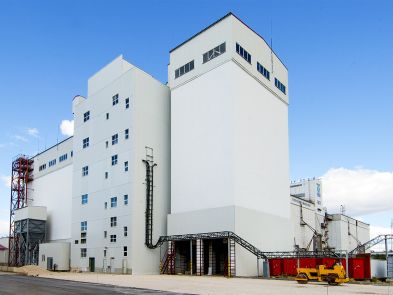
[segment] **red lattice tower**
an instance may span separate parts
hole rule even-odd
[[[10,213],[9,247],[8,266],[20,266],[19,251],[19,239],[16,232],[15,225],[15,211],[22,208],[27,206],[27,195],[28,197],[27,183],[32,180],[30,174],[32,170],[32,166],[33,160],[30,160],[26,155],[20,155],[12,162],[11,183]]]

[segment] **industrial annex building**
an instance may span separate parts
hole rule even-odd
[[[73,136],[33,157],[20,156],[13,163],[11,198],[10,265],[35,263],[50,268],[137,274],[158,273],[220,274],[225,275],[251,276],[264,269],[258,260],[268,258],[279,251],[294,252],[304,251],[351,250],[369,239],[369,225],[343,215],[329,215],[323,207],[321,182],[317,178],[289,184],[288,120],[288,70],[264,39],[231,13],[171,50],[167,86],[119,56],[89,79],[87,97],[76,96],[72,103],[75,124]]]

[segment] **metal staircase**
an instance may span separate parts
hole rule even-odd
[[[154,167],[158,165],[152,162],[154,161],[147,159],[149,160],[142,160],[146,166],[146,200],[145,223],[145,244],[148,248],[153,249],[155,248],[152,243],[153,227],[153,196],[154,186],[153,175]]]
[[[162,261],[160,272],[162,274],[171,274],[171,275],[175,274],[175,242],[171,241],[169,244],[168,249]]]
[[[385,240],[385,242],[388,240],[393,239],[393,235],[391,234],[387,234],[389,235],[380,235],[372,239],[365,243],[360,245],[348,253],[348,254],[352,255],[365,253],[365,251],[378,244]]]

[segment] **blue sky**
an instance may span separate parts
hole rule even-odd
[[[289,115],[291,179],[323,176],[331,169],[344,168],[353,178],[355,188],[358,175],[369,175],[368,179],[377,179],[368,190],[344,193],[351,201],[361,197],[365,204],[380,201],[385,209],[365,210],[353,210],[352,213],[377,226],[390,227],[390,220],[393,216],[393,194],[388,183],[393,171],[393,89],[393,74],[392,1],[333,1],[137,1],[4,1],[0,2],[0,176],[4,179],[10,175],[10,160],[19,153],[32,155],[64,138],[59,129],[60,121],[72,118],[71,101],[76,94],[86,95],[87,78],[121,53],[131,62],[165,83],[169,58],[169,50],[227,13],[231,11],[268,40],[273,39],[273,48],[289,69],[289,90],[290,98]],[[0,182],[0,236],[8,219],[9,199],[9,188]],[[351,206],[349,202],[346,209],[351,213]]]

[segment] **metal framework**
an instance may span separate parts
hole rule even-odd
[[[158,246],[155,247],[152,242],[153,226],[153,192],[154,188],[153,173],[154,168],[158,164],[154,164],[152,160],[141,160],[145,163],[146,167],[146,200],[145,223],[145,244],[149,249],[153,249],[157,247]]]
[[[26,155],[19,155],[12,161],[11,182],[10,212],[9,244],[9,249],[8,266],[18,266],[22,263],[20,255],[20,238],[16,231],[15,222],[15,211],[22,208],[27,206],[28,196],[27,183],[32,180],[31,174],[32,170],[32,166],[33,160],[29,159]]]
[[[353,255],[365,253],[365,251],[378,244],[382,242],[383,241],[385,241],[385,247],[386,249],[386,244],[387,240],[389,240],[393,239],[393,235],[392,234],[389,234],[385,235],[380,235],[370,240],[365,243],[360,245],[348,253],[351,255]],[[384,250],[388,251],[387,250],[387,249]]]

